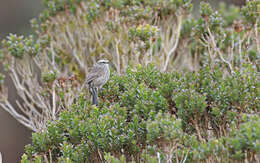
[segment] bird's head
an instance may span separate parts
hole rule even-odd
[[[109,60],[103,59],[101,60],[100,60],[96,63],[99,64],[109,64]]]

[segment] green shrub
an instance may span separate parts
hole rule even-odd
[[[26,147],[26,152],[22,158],[22,162],[131,162],[255,162],[259,161],[259,110],[260,106],[259,59],[260,50],[259,29],[259,10],[260,0],[248,1],[242,9],[233,6],[229,8],[222,5],[219,12],[212,9],[209,4],[202,2],[199,18],[192,18],[191,13],[192,6],[190,0],[55,0],[44,0],[45,9],[38,19],[33,19],[31,23],[37,37],[30,36],[26,37],[10,34],[3,42],[3,48],[0,52],[0,60],[9,74],[21,99],[17,103],[24,114],[19,114],[9,100],[7,90],[4,86],[4,75],[0,74],[0,106],[25,126],[34,131],[32,135],[32,143]],[[100,103],[98,107],[91,106],[88,101],[89,97],[82,85],[91,65],[101,58],[108,58],[112,63],[112,76],[99,95]]]
[[[161,73],[152,66],[147,67],[139,67],[136,72],[129,68],[126,75],[119,76],[114,74],[99,96],[102,100],[99,107],[90,106],[85,100],[85,96],[81,96],[79,100],[68,110],[62,111],[56,121],[49,122],[45,131],[33,134],[32,144],[27,146],[23,161],[29,160],[35,161],[37,156],[44,160],[45,156],[50,160],[61,162],[69,161],[74,162],[105,161],[121,162],[156,160],[159,152],[161,161],[173,160],[173,161],[186,159],[188,162],[212,160],[232,161],[241,159],[254,160],[259,153],[259,131],[259,115],[251,115],[258,112],[260,107],[259,96],[259,76],[256,71],[248,68],[243,72],[236,72],[236,75],[224,77],[220,69],[212,72],[208,66],[197,73]]]

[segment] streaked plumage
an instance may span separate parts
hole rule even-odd
[[[107,60],[99,60],[92,68],[91,72],[88,74],[86,78],[86,82],[89,86],[89,90],[92,96],[92,104],[94,105],[98,105],[98,101],[97,97],[98,90],[102,88],[105,83],[109,80],[110,74],[109,65],[109,61]]]

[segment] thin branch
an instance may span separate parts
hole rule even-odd
[[[85,70],[85,66],[83,62],[82,63],[77,54],[76,48],[74,48],[73,51],[72,55],[76,60],[76,61],[79,65],[82,70]]]
[[[260,19],[256,19],[256,21],[254,25],[255,35],[255,39],[256,43],[257,51],[260,52],[260,45],[258,33],[258,20]]]
[[[56,115],[55,117],[56,111],[56,97],[55,86],[55,82],[52,86],[52,102],[53,106],[52,111],[52,118],[55,119],[56,119]]]
[[[223,62],[227,64],[230,70],[231,74],[233,74],[233,69],[231,64],[223,58],[223,55],[220,51],[216,44],[215,39],[210,30],[208,26],[207,25],[207,30],[211,39],[211,42],[212,40],[214,50],[217,52],[220,58]]]
[[[183,20],[182,16],[178,16],[178,25],[176,35],[175,42],[172,48],[169,52],[169,53],[166,54],[166,61],[164,65],[162,72],[163,70],[163,72],[166,71],[169,63],[169,61],[171,57],[176,50],[180,39],[180,36],[182,24],[182,18]]]
[[[161,162],[160,158],[160,154],[161,153],[157,152],[157,156],[158,162],[159,163]]]
[[[22,124],[26,127],[34,131],[37,131],[37,129],[32,126],[30,120],[23,116],[17,112],[15,110],[11,104],[7,101],[6,100],[6,104],[0,103],[0,106],[12,116]]]
[[[183,161],[181,162],[184,163],[185,163],[187,158],[190,151],[190,149],[188,149],[188,151]]]
[[[119,48],[118,50],[119,43],[120,41],[116,39],[116,44],[115,49],[116,47],[116,51],[117,65],[116,63],[117,67],[116,65],[117,71],[117,72],[120,76],[120,59]]]

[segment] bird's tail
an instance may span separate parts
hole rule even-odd
[[[98,106],[98,97],[97,88],[93,87],[90,87],[90,92],[92,96],[92,105],[94,105]]]

